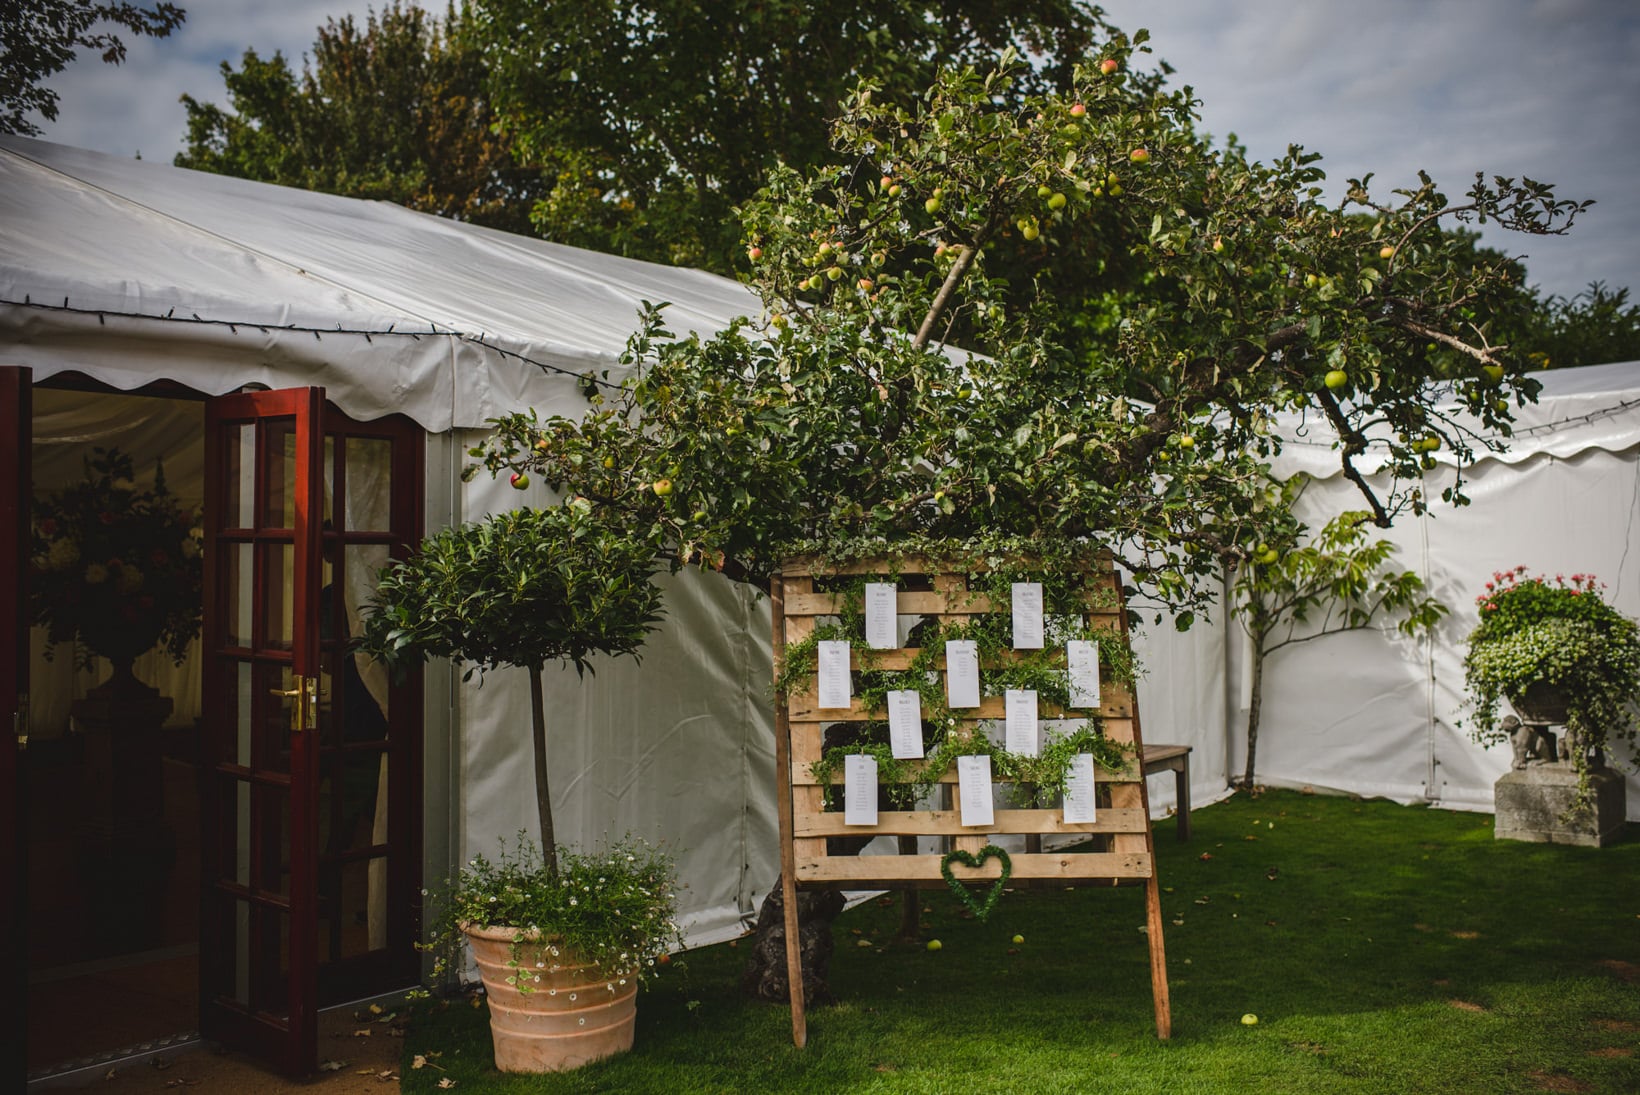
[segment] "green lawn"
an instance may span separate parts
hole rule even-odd
[[[839,918],[831,981],[841,1003],[810,1011],[808,1048],[792,1047],[788,1010],[744,1001],[736,985],[746,951],[730,943],[683,955],[640,999],[634,1052],[563,1076],[503,1077],[492,1066],[485,1010],[462,1001],[421,1005],[406,1040],[403,1091],[432,1091],[446,1077],[468,1092],[1087,1092],[1401,1093],[1640,1092],[1640,839],[1599,850],[1493,841],[1490,815],[1446,812],[1373,801],[1272,792],[1254,800],[1244,795],[1195,812],[1193,842],[1177,844],[1170,820],[1156,826],[1174,1026],[1169,1043],[1154,1038],[1141,888],[1014,892],[1004,897],[987,923],[966,919],[950,894],[925,890],[924,938],[939,938],[941,951],[895,941],[899,899],[869,902]],[[416,1053],[441,1066],[412,1069]]]

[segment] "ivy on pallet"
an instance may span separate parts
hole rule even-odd
[[[1147,929],[1158,1035],[1171,1034],[1160,905],[1140,754],[1141,737],[1133,687],[1136,672],[1121,589],[1109,557],[1054,558],[1050,566],[1024,557],[925,551],[892,557],[809,557],[790,560],[772,582],[777,730],[777,770],[794,1042],[806,1041],[795,918],[797,889],[950,886],[966,896],[977,914],[989,913],[1010,878],[1018,885],[1094,882],[1142,882],[1147,888]],[[959,756],[989,755],[995,784],[1010,788],[1009,805],[997,808],[991,825],[965,827],[949,800]],[[1007,689],[1035,690],[1040,716],[1059,725],[1036,755],[1014,754],[985,735],[986,724],[1003,718]],[[892,809],[880,810],[874,826],[850,825],[834,800],[846,755],[876,757],[880,785]],[[898,616],[918,618],[900,649],[872,649],[864,643],[864,593],[867,582],[893,582]],[[894,759],[887,743],[885,711],[890,690],[914,689],[920,696],[926,754],[922,760]],[[944,643],[953,639],[973,640],[980,656],[981,702],[977,709],[951,709],[946,698]],[[1090,752],[1099,770],[1101,804],[1094,822],[1066,822],[1060,804],[1072,758]],[[819,642],[848,640],[853,699],[848,709],[819,708],[817,681]],[[1100,703],[1095,710],[1073,710],[1065,665],[1065,643],[1076,638],[1096,644],[1100,663]],[[1045,639],[1041,650],[1012,649],[1011,587],[1025,581],[1041,583]],[[848,855],[827,850],[830,837],[901,836],[900,855]],[[1042,851],[1043,837],[1088,837],[1077,848]],[[911,852],[912,838],[939,838],[944,854]],[[1002,834],[1024,835],[1026,851],[1004,852],[995,841]],[[988,887],[981,898],[970,886]]]

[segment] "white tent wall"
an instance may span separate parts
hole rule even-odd
[[[1188,632],[1177,632],[1166,612],[1157,623],[1155,608],[1136,604],[1142,625],[1131,633],[1131,644],[1142,671],[1136,690],[1142,737],[1146,743],[1190,745],[1190,797],[1193,808],[1207,804],[1228,795],[1227,697],[1222,672],[1226,651],[1227,628],[1234,629],[1217,607],[1208,619],[1199,618]],[[1176,809],[1176,780],[1169,771],[1148,780],[1149,803],[1154,817]]]
[[[1576,387],[1584,377],[1551,375],[1544,400],[1531,414],[1558,427],[1537,443],[1529,438],[1504,457],[1482,459],[1466,473],[1467,507],[1439,504],[1425,517],[1404,516],[1381,535],[1398,545],[1392,565],[1417,572],[1451,612],[1427,640],[1411,640],[1387,626],[1315,639],[1277,652],[1266,663],[1257,773],[1261,783],[1351,792],[1466,809],[1491,810],[1493,782],[1510,766],[1508,745],[1480,748],[1469,736],[1464,698],[1465,639],[1477,620],[1475,600],[1495,573],[1521,565],[1545,575],[1594,573],[1619,611],[1640,617],[1640,550],[1635,550],[1640,490],[1640,452],[1622,418],[1635,398],[1633,387],[1607,393],[1599,405],[1613,409],[1589,422],[1573,421],[1590,412],[1588,395],[1560,398],[1557,386]],[[1300,505],[1301,515],[1315,528],[1340,510],[1361,508],[1361,495],[1345,479],[1335,475],[1309,483]],[[1246,695],[1242,686],[1235,705],[1232,770],[1239,773],[1245,761]],[[1238,627],[1231,636],[1230,675],[1238,683],[1246,677],[1247,638]],[[1436,499],[1453,480],[1453,467],[1444,463],[1425,477],[1425,495]],[[1640,820],[1640,776],[1629,766],[1628,817]]]
[[[769,601],[751,588],[694,569],[658,578],[665,591],[665,619],[641,651],[641,660],[600,658],[585,678],[568,666],[549,667],[545,679],[551,789],[558,844],[583,849],[631,834],[664,845],[678,858],[680,877],[687,886],[680,901],[680,923],[691,945],[738,935],[779,873],[775,810]],[[528,678],[524,670],[506,669],[487,674],[479,685],[460,689],[460,845],[464,857],[497,851],[498,842],[538,833]],[[521,492],[482,474],[464,487],[466,519],[550,498],[538,485]]]

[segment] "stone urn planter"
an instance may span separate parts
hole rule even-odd
[[[637,980],[635,971],[605,977],[553,939],[521,940],[518,928],[465,926],[465,932],[480,973],[488,999],[496,1067],[503,1072],[566,1071],[631,1049],[634,1041]]]
[[[1566,725],[1569,718],[1571,696],[1566,690],[1553,684],[1540,681],[1530,685],[1521,692],[1508,695],[1508,700],[1524,723],[1540,725]]]

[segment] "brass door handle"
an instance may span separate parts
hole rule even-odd
[[[319,692],[317,678],[303,677],[296,680],[297,687],[289,690],[270,689],[270,694],[282,698],[292,698],[296,701],[291,706],[291,731],[296,732],[317,728],[318,719],[318,708]]]

